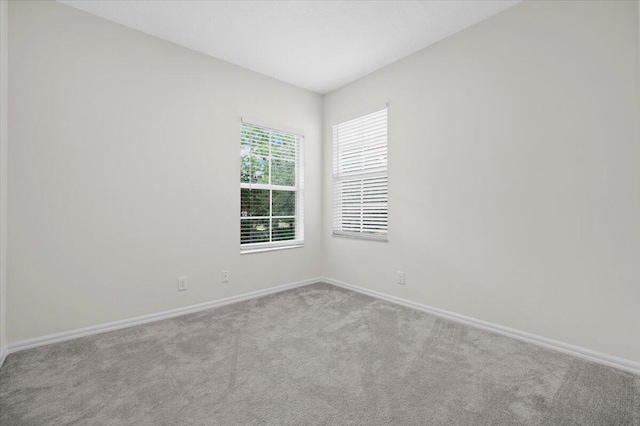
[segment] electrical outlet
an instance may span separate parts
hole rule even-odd
[[[182,291],[187,290],[188,286],[188,277],[184,276],[182,277],[178,277],[178,291]]]
[[[398,284],[403,285],[405,284],[405,273],[401,271],[398,271],[397,274],[397,280]]]
[[[229,271],[227,270],[223,270],[222,273],[221,278],[221,282],[224,283],[228,283],[230,279],[229,276]]]

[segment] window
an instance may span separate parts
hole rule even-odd
[[[240,189],[241,193],[240,220],[240,240],[242,252],[284,247],[298,246],[303,244],[302,147],[302,136],[298,134],[279,130],[243,121],[241,128],[241,162]]]
[[[382,109],[333,125],[333,235],[386,240],[388,228],[387,149],[387,106]]]

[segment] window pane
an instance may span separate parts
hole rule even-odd
[[[272,199],[273,203],[272,214],[274,216],[295,216],[296,204],[295,206],[296,198],[296,193],[293,191],[273,191]]]
[[[269,184],[269,163],[268,158],[262,157],[258,157],[251,155],[241,155],[241,182],[248,183],[256,183]]]
[[[303,238],[303,230],[296,217],[302,199],[298,200],[299,194],[295,189],[298,177],[298,172],[302,174],[302,137],[260,126],[243,122],[241,126],[241,145],[240,149],[241,171],[241,244],[267,243],[261,247],[270,247],[271,242],[285,242]],[[290,191],[274,190],[274,186],[279,187],[287,187]]]
[[[274,158],[287,159],[295,161],[295,149],[296,137],[290,134],[275,132],[272,133],[271,149],[271,153]]]
[[[269,184],[269,154],[270,132],[266,129],[250,125],[243,124],[241,128],[241,182],[248,183],[260,183]]]
[[[242,125],[241,130],[241,157],[247,155],[251,154],[253,144],[252,143],[251,132],[249,127]]]
[[[250,149],[245,149],[244,145],[241,149],[241,183],[247,183],[251,182],[252,171],[251,156],[249,155]]]
[[[269,146],[270,136],[268,130],[259,127],[243,124],[241,131],[241,141],[242,145],[250,146],[253,154],[260,156],[269,156]]]
[[[295,161],[284,160],[276,159],[272,159],[272,184],[274,185],[295,186]]]
[[[291,240],[295,239],[295,218],[282,218],[280,219],[272,219],[272,240],[275,241]]]
[[[269,184],[269,162],[268,157],[259,157],[253,156],[252,161],[253,183]]]
[[[269,216],[270,208],[269,202],[270,204],[269,190],[249,189],[241,188],[241,217],[264,216]]]
[[[269,218],[265,219],[241,219],[241,244],[245,244],[265,242],[269,242]]]

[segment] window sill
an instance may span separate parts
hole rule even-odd
[[[332,237],[346,238],[349,239],[365,240],[383,242],[388,242],[388,236],[362,235],[342,234],[336,233],[332,233]]]
[[[249,248],[241,248],[240,254],[242,255],[273,251],[285,250],[290,249],[300,248],[304,247],[304,243],[298,243],[298,244],[282,246],[271,247]]]

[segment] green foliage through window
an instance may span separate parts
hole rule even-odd
[[[241,204],[240,208],[241,224],[241,245],[259,243],[279,242],[298,239],[302,236],[298,226],[298,207],[299,190],[297,178],[300,144],[300,136],[277,131],[243,122],[241,130],[241,171],[240,175],[241,187]]]

